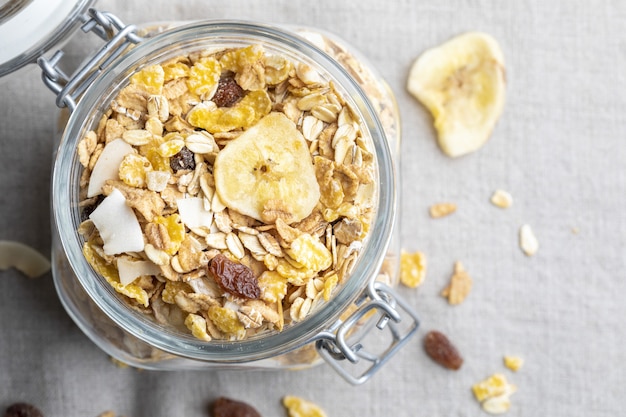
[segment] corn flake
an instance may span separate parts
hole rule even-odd
[[[524,362],[523,358],[516,356],[504,356],[504,363],[506,367],[515,372],[516,372],[522,367]]]
[[[238,318],[237,313],[233,310],[226,307],[222,307],[215,305],[208,308],[208,315],[210,319],[220,331],[230,334],[235,334],[244,330],[245,330],[243,325]]]
[[[286,251],[289,256],[299,263],[305,268],[312,271],[320,271],[329,268],[332,264],[332,254],[322,242],[311,235],[307,233],[303,233],[296,238],[291,244],[291,247]]]
[[[202,316],[195,314],[189,314],[185,320],[184,324],[192,333],[195,337],[201,340],[208,341],[213,340],[207,332],[207,325],[206,321]]]
[[[509,384],[503,374],[496,373],[484,380],[474,385],[473,385],[472,389],[475,397],[479,402],[482,402],[488,398],[489,398],[501,395],[507,392],[507,388]]]
[[[217,88],[221,74],[221,65],[215,58],[207,57],[196,62],[191,68],[189,72],[189,77],[187,81],[187,86],[191,92],[200,96],[204,94],[212,95]]]
[[[461,263],[457,261],[455,264],[455,270],[447,287],[442,290],[441,295],[447,298],[450,305],[457,305],[463,302],[471,290],[473,282]]]
[[[425,255],[421,252],[410,253],[403,250],[401,254],[401,273],[400,280],[402,284],[410,288],[415,288],[423,283],[426,273],[426,266],[427,264]]]
[[[327,417],[326,413],[317,405],[311,402],[295,396],[285,396],[282,401],[282,402],[288,413],[289,417]]]
[[[159,65],[153,65],[144,68],[131,77],[131,84],[139,87],[151,94],[161,94],[165,79],[164,69]]]

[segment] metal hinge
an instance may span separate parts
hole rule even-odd
[[[64,54],[62,50],[58,50],[50,59],[40,56],[37,62],[42,70],[42,78],[45,85],[57,95],[56,105],[61,108],[66,107],[72,112],[75,108],[78,100],[87,88],[99,75],[106,68],[132,45],[140,42],[144,39],[136,34],[136,25],[125,25],[121,20],[111,13],[99,11],[95,9],[89,9],[88,13],[80,18],[83,23],[81,28],[84,33],[92,32],[107,42],[101,49],[70,77],[59,68],[59,63]]]
[[[317,338],[316,348],[320,356],[346,380],[352,384],[356,385],[364,383],[377,371],[415,334],[419,326],[419,319],[410,306],[389,287],[383,283],[374,281],[369,285],[366,293],[357,303],[358,309],[344,321],[339,321],[327,331],[320,333]],[[364,338],[373,328],[367,328],[366,322],[372,319],[376,312],[380,313],[375,328],[381,331],[389,330],[391,340],[381,352],[375,353],[366,349],[363,343]],[[357,368],[343,365],[349,363],[354,364],[364,364],[365,368],[355,375],[349,370]],[[365,331],[359,332],[359,327],[364,327]]]

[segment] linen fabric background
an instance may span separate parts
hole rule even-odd
[[[0,272],[0,409],[18,400],[36,404],[48,416],[95,416],[108,409],[129,417],[207,416],[207,404],[220,395],[248,401],[265,416],[284,416],[280,400],[286,394],[298,395],[320,404],[330,417],[423,416],[484,416],[469,387],[495,372],[503,372],[518,388],[507,416],[615,416],[625,413],[626,281],[626,39],[626,2],[617,0],[519,1],[479,0],[410,1],[198,0],[101,0],[96,7],[116,13],[125,23],[201,19],[238,19],[304,25],[330,31],[347,41],[371,61],[396,93],[402,118],[400,231],[403,248],[423,251],[429,260],[426,281],[418,290],[399,288],[400,293],[417,309],[423,324],[418,335],[369,382],[356,388],[348,385],[326,365],[299,372],[231,371],[185,372],[150,372],[119,368],[80,332],[60,305],[50,275],[31,281],[13,270]],[[506,60],[507,100],[505,110],[486,146],[474,154],[450,160],[437,148],[431,116],[405,89],[409,66],[420,53],[460,33],[478,30],[492,34],[501,44]],[[47,254],[51,248],[49,186],[57,114],[52,93],[43,86],[38,69],[34,65],[0,80],[0,239],[22,241]],[[461,371],[451,372],[430,361],[422,349],[423,335],[433,328],[448,334],[466,359]],[[464,304],[450,307],[440,295],[459,259],[475,282]],[[67,63],[75,65],[100,43],[93,35],[77,34],[65,47]],[[528,259],[518,247],[518,228],[528,222],[541,242],[538,254]],[[443,200],[457,203],[458,211],[448,218],[430,220],[427,207]],[[504,211],[488,203],[491,194],[497,187],[510,191],[515,199],[512,207]],[[517,374],[505,369],[501,361],[504,354],[521,355],[526,363]]]

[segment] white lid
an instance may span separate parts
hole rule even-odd
[[[0,76],[10,73],[29,63],[35,62],[37,58],[67,37],[79,22],[77,17],[88,9],[95,0],[0,0]]]

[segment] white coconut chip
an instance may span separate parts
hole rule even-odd
[[[15,268],[30,278],[35,278],[45,274],[50,270],[51,266],[50,261],[40,253],[31,247],[15,241],[8,241],[2,240],[0,243],[0,270],[6,270],[10,268]]]

